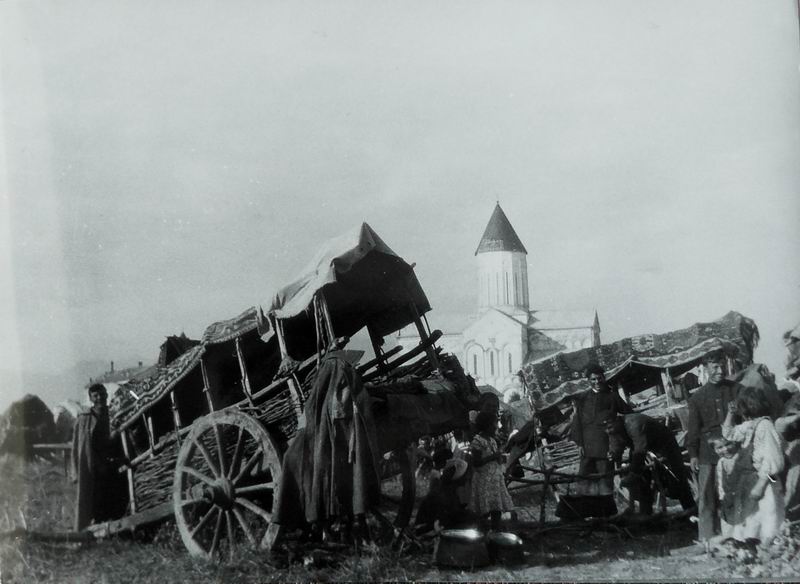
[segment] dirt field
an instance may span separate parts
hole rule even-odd
[[[733,578],[779,578],[786,581],[800,580],[800,553],[797,530],[780,542],[770,554],[745,561],[704,553],[675,555],[675,551],[692,544],[696,528],[687,521],[665,521],[656,526],[629,525],[626,529],[610,527],[591,529],[584,525],[563,526],[549,521],[544,528],[528,518],[538,515],[538,493],[528,490],[514,493],[515,501],[524,512],[515,530],[525,541],[525,563],[516,567],[493,567],[475,571],[438,570],[432,562],[432,544],[397,554],[385,548],[364,549],[359,552],[316,549],[312,563],[307,549],[270,555],[244,550],[231,559],[213,563],[192,560],[185,551],[173,525],[168,523],[149,534],[134,538],[121,538],[89,544],[46,543],[6,538],[0,541],[0,582],[111,582],[229,582],[433,580],[480,581],[673,580],[729,580]],[[15,459],[0,460],[0,532],[16,528],[51,532],[68,530],[72,522],[73,489],[59,465],[40,463],[24,465]]]

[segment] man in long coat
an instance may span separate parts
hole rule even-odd
[[[603,369],[598,364],[590,364],[587,368],[586,373],[591,389],[577,397],[570,435],[571,439],[580,447],[580,456],[579,475],[601,473],[610,473],[613,469],[613,463],[608,459],[609,441],[606,431],[606,423],[620,414],[630,413],[632,411],[629,405],[619,397],[618,393],[607,386]],[[587,494],[608,495],[613,494],[613,476],[608,476],[594,483],[594,481],[579,483],[580,488]]]
[[[73,444],[71,456],[73,482],[77,482],[77,492],[75,526],[76,531],[80,531],[92,523],[100,522],[109,518],[112,465],[110,458],[110,426],[107,407],[107,392],[103,384],[93,384],[88,391],[92,406],[90,410],[77,416],[73,434]]]

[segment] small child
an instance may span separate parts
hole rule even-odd
[[[498,446],[495,436],[497,429],[497,417],[491,413],[486,411],[480,411],[476,417],[475,424],[476,433],[471,444],[473,471],[469,509],[480,516],[489,515],[492,529],[498,530],[503,511],[513,511],[513,502],[507,489],[504,476],[504,455]]]
[[[734,486],[734,482],[736,478],[735,471],[737,464],[737,456],[741,445],[735,441],[722,438],[717,438],[710,441],[719,459],[716,466],[716,479],[719,499],[721,503],[720,520],[721,534],[723,538],[734,537],[734,525],[728,521],[734,521],[731,506],[725,503],[727,493],[730,502]]]

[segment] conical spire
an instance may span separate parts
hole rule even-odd
[[[488,223],[475,254],[494,251],[510,251],[527,253],[525,248],[498,202]]]

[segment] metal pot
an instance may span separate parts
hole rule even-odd
[[[525,560],[522,539],[514,533],[496,532],[488,534],[486,541],[490,557],[493,562],[509,565],[523,564]]]
[[[436,542],[434,552],[434,562],[440,566],[472,569],[489,565],[490,561],[484,534],[475,529],[453,529],[442,531]]]

